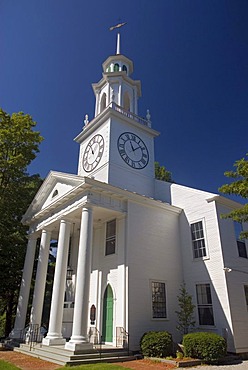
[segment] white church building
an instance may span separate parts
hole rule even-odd
[[[141,336],[149,330],[165,330],[171,333],[175,342],[182,338],[176,328],[177,324],[178,296],[181,285],[185,282],[187,291],[192,297],[195,308],[195,331],[206,331],[218,333],[226,338],[229,352],[248,353],[248,243],[237,239],[234,221],[221,219],[221,215],[241,205],[219,195],[177,184],[156,180],[154,173],[154,142],[159,133],[151,123],[149,111],[145,119],[139,116],[138,100],[141,95],[141,81],[132,79],[133,61],[121,54],[118,39],[116,54],[107,58],[102,64],[103,70],[101,81],[92,85],[95,95],[95,114],[91,121],[86,117],[82,130],[75,139],[79,146],[78,174],[72,174],[50,171],[23,218],[23,222],[29,226],[28,243],[15,324],[11,336],[15,338],[25,326],[37,240],[40,239],[39,255],[29,324],[41,326],[50,244],[53,239],[58,241],[48,332],[42,343],[43,347],[61,345],[74,352],[89,348],[102,337],[102,342],[114,347],[122,346],[128,339],[130,350],[138,350]]]

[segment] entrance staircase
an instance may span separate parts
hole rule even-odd
[[[77,352],[76,353],[72,351],[65,349],[63,345],[59,346],[45,346],[40,343],[35,343],[31,346],[28,344],[20,344],[20,347],[15,347],[14,349],[15,351],[35,357],[64,366],[65,365],[70,366],[102,362],[120,362],[136,360],[139,356],[130,354],[128,350],[120,348],[112,347],[103,344],[101,345],[94,345],[94,348],[92,350],[88,350]]]

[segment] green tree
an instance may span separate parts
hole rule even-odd
[[[39,144],[43,139],[38,132],[33,130],[36,124],[33,120],[31,116],[22,112],[18,113],[9,114],[0,109],[0,278],[1,282],[0,287],[0,315],[5,318],[5,328],[4,333],[6,337],[9,333],[13,324],[13,318],[16,308],[27,241],[27,227],[22,224],[21,221],[23,215],[42,182],[39,175],[34,175],[30,176],[27,172],[27,167],[36,156],[39,151]]]
[[[195,325],[194,316],[194,312],[195,306],[192,302],[192,298],[188,293],[186,289],[185,283],[181,285],[180,289],[180,293],[177,298],[178,298],[178,304],[180,309],[179,311],[175,311],[178,317],[178,323],[177,330],[179,330],[182,334],[186,334],[190,331],[188,330]]]
[[[248,197],[248,152],[245,158],[238,160],[234,163],[235,171],[228,171],[224,173],[226,177],[234,179],[230,184],[226,184],[219,188],[220,193],[229,194],[240,196],[246,200]],[[248,222],[248,204],[246,203],[241,207],[232,211],[227,214],[221,216],[224,218],[231,218],[235,221],[240,222]],[[240,235],[240,239],[248,238],[248,230],[244,230]]]
[[[165,181],[173,183],[175,181],[173,181],[171,172],[167,170],[166,169],[164,166],[160,166],[159,162],[155,162],[155,177],[158,181],[159,180]]]

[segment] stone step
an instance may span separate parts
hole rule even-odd
[[[107,363],[122,362],[126,362],[130,361],[137,360],[137,356],[133,356],[129,355],[131,356],[112,357],[100,357],[93,359],[94,358],[82,360],[74,360],[69,362],[68,361],[66,365],[69,366],[73,366],[78,365],[104,362]]]
[[[40,358],[47,361],[53,362],[60,365],[67,365],[69,366],[89,363],[106,362],[120,362],[133,360],[137,359],[137,356],[130,356],[128,352],[124,349],[116,348],[102,348],[100,353],[99,348],[88,351],[80,351],[80,353],[74,353],[73,351],[67,350],[62,346],[43,346],[40,344],[35,344],[30,351],[30,346],[26,344],[21,344],[20,348],[15,348],[15,351],[19,352],[36,357]]]

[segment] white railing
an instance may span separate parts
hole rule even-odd
[[[126,110],[122,107],[113,102],[112,102],[108,105],[107,109],[109,107],[127,117],[131,119],[136,121],[137,122],[146,126],[151,127],[151,122],[143,118],[142,118],[135,114],[131,112]]]
[[[116,111],[124,116],[129,118],[141,124],[150,128],[151,128],[150,114],[148,117],[148,119],[145,119],[129,111],[118,105],[114,102],[109,103],[107,106],[100,114],[110,108]],[[93,122],[88,120],[88,115],[85,115],[85,119],[84,121],[85,127],[87,126]]]

